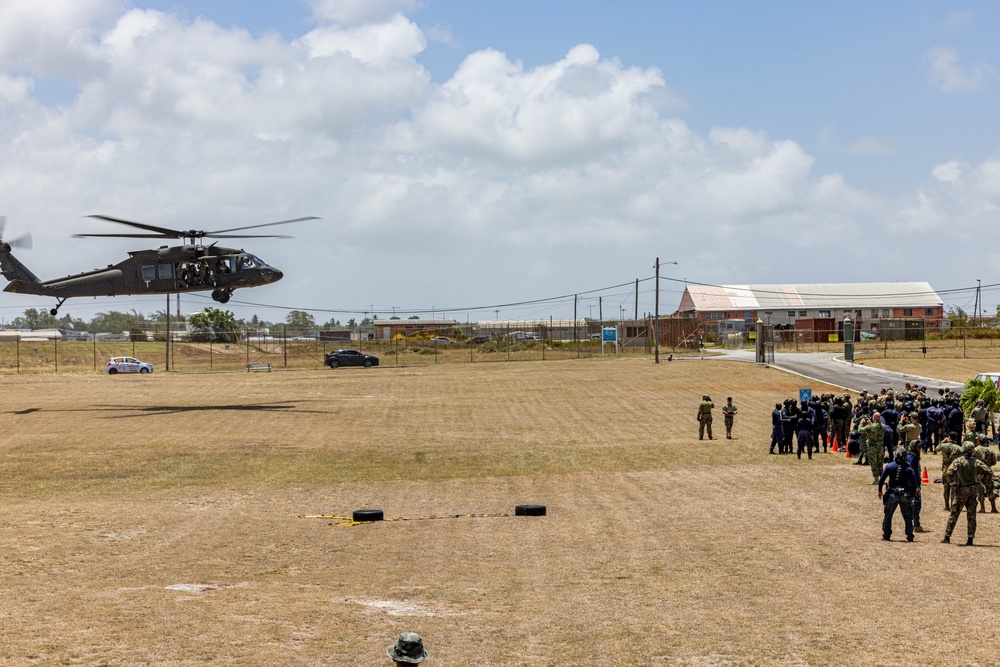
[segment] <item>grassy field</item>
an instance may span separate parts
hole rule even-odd
[[[264,373],[228,373],[106,377],[97,373],[0,376],[4,424],[0,462],[0,665],[386,665],[385,646],[406,629],[425,636],[431,665],[917,665],[993,664],[999,630],[976,620],[989,609],[988,583],[997,576],[1000,517],[981,514],[976,549],[938,544],[945,521],[940,485],[925,486],[924,533],[913,543],[880,541],[881,507],[867,471],[831,452],[810,461],[766,454],[773,403],[796,395],[802,379],[753,365],[706,360],[663,363],[628,359],[519,364],[472,364]],[[697,440],[696,406],[707,391],[719,406],[732,394],[739,408],[734,440],[726,440],[718,409],[713,442]],[[346,515],[358,508],[379,508],[396,521],[344,527],[306,515]],[[545,503],[549,516],[432,518],[460,515],[509,515],[521,503]],[[954,541],[965,541],[964,517]],[[925,461],[935,477],[938,458]]]
[[[170,350],[170,369],[185,372],[244,371],[249,362],[269,362],[274,369],[286,370],[318,369],[324,367],[324,355],[328,351],[344,347],[357,349],[380,357],[380,366],[430,366],[455,363],[491,363],[602,358],[601,343],[589,340],[548,343],[532,342],[495,341],[481,345],[459,344],[446,345],[415,341],[378,340],[358,342],[325,343],[318,341],[269,340],[263,343],[174,342]],[[103,372],[110,356],[131,356],[152,364],[158,372],[166,369],[166,342],[69,342],[24,340],[17,342],[0,342],[0,374],[35,374]],[[621,358],[652,358],[654,351],[641,346],[621,346]],[[698,356],[698,351],[663,347],[660,356]],[[604,357],[615,357],[613,347],[607,344]]]
[[[865,365],[903,373],[964,383],[982,372],[1000,372],[1000,359],[940,359],[875,358],[863,360]]]

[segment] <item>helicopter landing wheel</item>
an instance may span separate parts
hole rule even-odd
[[[232,294],[232,290],[224,289],[215,289],[211,295],[213,300],[223,304],[228,303],[230,299]]]
[[[64,298],[58,300],[58,302],[54,308],[50,309],[49,313],[53,317],[57,315],[59,309],[66,299]]]

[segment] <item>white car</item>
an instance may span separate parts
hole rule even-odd
[[[154,372],[151,364],[143,362],[131,357],[113,357],[108,360],[106,369],[108,374],[113,375],[120,373],[136,373],[145,374]]]

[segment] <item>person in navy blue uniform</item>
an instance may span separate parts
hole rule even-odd
[[[777,444],[779,448],[779,453],[784,454],[782,446],[783,432],[781,411],[782,405],[776,402],[775,408],[772,412],[772,430],[769,454],[775,454],[775,445]]]
[[[807,450],[808,458],[812,460],[813,442],[813,433],[815,413],[809,406],[807,402],[802,401],[801,407],[797,424],[797,431],[798,443],[797,456],[800,460],[804,448]]]
[[[789,399],[785,403],[782,412],[782,417],[783,437],[781,453],[791,454],[793,452],[794,444],[795,428],[798,417],[798,410],[794,401]]]
[[[912,468],[906,463],[906,452],[904,448],[900,447],[895,450],[894,460],[885,467],[878,481],[878,497],[884,501],[884,516],[882,526],[882,539],[887,541],[891,540],[893,515],[898,505],[903,518],[906,537],[907,541],[913,542],[912,500],[917,492],[917,479]],[[883,487],[887,484],[887,495],[883,495]]]
[[[828,430],[828,413],[823,403],[819,401],[815,400],[810,403],[810,409],[814,412],[813,421],[813,440],[816,451],[819,452],[820,443],[822,442],[823,452],[827,454]]]
[[[892,456],[897,444],[896,435],[900,418],[899,414],[894,408],[894,404],[891,400],[886,402],[885,408],[881,410],[882,420],[886,427],[888,440],[886,442],[887,452],[886,457],[888,458]]]
[[[965,430],[965,418],[961,407],[957,399],[950,400],[950,407],[946,410],[945,425],[948,432],[956,432],[961,436]]]
[[[944,411],[940,406],[938,399],[932,399],[930,407],[927,408],[927,429],[931,447],[933,451],[941,444],[942,436],[942,431],[945,419]]]

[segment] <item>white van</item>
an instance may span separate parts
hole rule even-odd
[[[981,373],[975,376],[974,380],[989,380],[996,388],[1000,389],[1000,372],[995,373]]]

